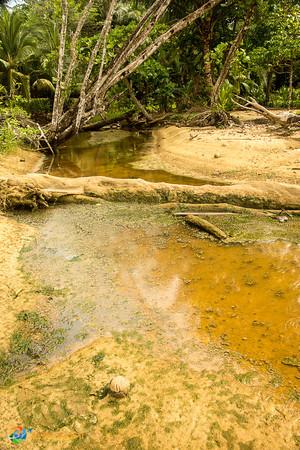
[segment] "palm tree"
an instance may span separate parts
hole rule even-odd
[[[0,64],[6,73],[8,92],[11,98],[14,94],[16,80],[19,80],[22,84],[25,97],[30,98],[30,86],[29,75],[25,75],[22,71],[26,63],[28,63],[33,54],[36,44],[35,35],[28,29],[24,23],[24,15],[18,10],[9,11],[8,9],[2,7],[0,18]]]

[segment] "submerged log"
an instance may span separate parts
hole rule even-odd
[[[195,226],[206,232],[220,240],[223,240],[227,238],[227,236],[225,232],[218,227],[214,225],[206,220],[199,217],[197,216],[189,215],[184,218],[184,221]]]
[[[260,217],[269,217],[286,211],[282,208],[276,209],[257,209],[244,207],[231,204],[227,203],[221,203],[213,204],[215,203],[207,204],[203,203],[199,204],[181,203],[165,203],[160,205],[165,211],[184,210],[172,213],[175,215],[185,215],[189,214],[196,215],[200,214],[204,215],[211,214],[211,215],[228,213],[233,214],[252,215]],[[300,216],[300,210],[294,209],[288,209],[288,215],[293,216]],[[187,212],[183,211],[186,209]]]
[[[76,178],[62,178],[41,174],[29,174],[31,175],[4,177],[0,178],[0,209],[6,209],[25,206],[42,207],[46,204],[58,202],[65,202],[67,196],[84,198],[89,197],[113,201],[151,203],[206,203],[228,203],[249,208],[266,209],[275,209],[296,210],[300,209],[300,186],[273,182],[259,182],[234,184],[227,186],[218,186],[206,185],[200,186],[178,185],[163,183],[153,183],[138,179],[115,179],[101,176]]]
[[[215,212],[211,211],[203,212],[198,212],[189,211],[185,212],[178,212],[174,213],[174,216],[182,217],[191,215],[192,216],[214,216],[231,215],[236,215],[236,213],[232,212]]]

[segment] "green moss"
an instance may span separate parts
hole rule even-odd
[[[254,440],[246,443],[239,442],[238,444],[239,446],[239,450],[254,450],[255,446],[254,448]]]
[[[45,285],[38,287],[35,292],[47,296],[64,296],[66,293],[64,289],[57,289],[51,286]]]
[[[236,374],[235,377],[240,383],[245,384],[249,384],[257,377],[257,373],[253,371],[251,371],[246,373],[240,374]]]
[[[127,450],[144,450],[143,442],[141,438],[137,436],[135,436],[128,439],[123,442],[124,448]]]
[[[44,358],[59,345],[64,341],[64,332],[60,329],[54,329],[47,319],[36,311],[27,311],[23,310],[17,315],[18,327],[12,334],[9,341],[9,350],[0,354],[0,384],[5,385],[11,382],[13,374],[24,370],[36,362]]]
[[[111,427],[107,429],[108,432],[114,435],[118,434],[119,430],[124,428],[128,427],[131,422],[132,422],[134,414],[130,411],[126,411],[123,419],[116,420]]]
[[[140,406],[136,414],[135,421],[138,422],[143,423],[145,420],[147,416],[150,412],[151,411],[151,407],[149,405],[145,404]]]
[[[222,431],[222,435],[226,441],[227,445],[227,450],[233,450],[235,449],[235,445],[237,438],[236,434],[234,432],[233,428],[230,428],[230,429]]]

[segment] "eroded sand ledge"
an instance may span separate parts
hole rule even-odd
[[[25,207],[32,208],[46,206],[50,203],[61,202],[95,201],[95,199],[102,199],[112,201],[130,201],[148,203],[166,203],[170,202],[187,203],[227,203],[240,206],[261,209],[265,208],[280,209],[300,209],[300,186],[290,184],[271,182],[258,182],[244,183],[240,182],[227,186],[214,186],[210,185],[198,186],[176,185],[164,183],[151,183],[140,179],[128,180],[100,177],[72,178],[61,178],[40,174],[30,174],[21,176],[4,177],[0,178],[0,206],[4,209],[19,207]]]

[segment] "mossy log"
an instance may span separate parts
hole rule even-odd
[[[185,213],[185,215],[189,213],[184,212],[187,211],[194,214],[200,213],[204,215],[207,213],[215,213],[217,214],[228,213],[246,215],[252,215],[260,217],[264,217],[273,216],[274,214],[278,214],[285,210],[281,208],[277,209],[264,209],[266,210],[250,208],[234,205],[226,203],[210,204],[202,204],[174,203],[165,203],[160,205],[162,209],[166,210],[166,212],[172,211],[174,215],[179,215],[178,212],[180,211]],[[294,210],[290,209],[288,212],[289,215],[294,216],[300,216],[300,210]]]
[[[19,207],[37,208],[46,206],[52,203],[71,201],[86,201],[91,198],[123,202],[157,203],[197,204],[201,203],[208,204],[228,203],[232,205],[260,209],[273,209],[300,210],[300,186],[273,182],[242,183],[226,186],[214,186],[210,185],[198,186],[177,185],[164,183],[152,183],[137,179],[116,179],[105,177],[62,178],[39,174],[32,174],[21,176],[14,176],[7,178],[0,178],[0,209],[7,209]]]
[[[220,240],[223,240],[227,238],[227,236],[225,232],[218,227],[214,225],[206,220],[197,216],[189,215],[185,217],[184,216],[185,223],[186,222],[195,226],[215,237]]]

